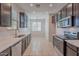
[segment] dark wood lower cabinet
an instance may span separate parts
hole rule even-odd
[[[27,46],[30,44],[31,40],[31,35],[30,33],[27,37]]]
[[[72,45],[64,40],[59,38],[55,36],[54,38],[53,36],[53,43],[54,47],[56,47],[60,53],[64,56],[79,56],[79,48],[73,45]]]
[[[26,49],[26,38],[23,38],[22,43],[22,56],[25,51]]]
[[[22,56],[23,54],[28,47],[30,43],[31,39],[31,34],[29,34],[29,35],[24,38],[23,37],[22,44]]]
[[[66,42],[66,56],[78,56],[78,48]]]
[[[54,37],[53,42],[54,47],[56,47],[63,56],[64,54],[64,41],[61,39],[57,37]]]
[[[66,56],[77,56],[77,51],[72,50],[70,47],[66,47]]]
[[[17,43],[11,47],[12,55],[13,56],[21,56],[22,54],[21,55],[22,48],[21,50],[22,45],[21,47],[22,43],[22,41],[21,41]]]
[[[0,53],[0,56],[11,56],[11,48],[7,48],[7,49]]]
[[[8,48],[1,52],[0,51],[0,56],[19,56],[23,55],[26,49],[29,45],[31,40],[31,34],[29,34],[29,35],[23,38],[22,39],[22,40],[16,43]]]

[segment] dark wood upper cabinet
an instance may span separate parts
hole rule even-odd
[[[60,10],[58,13],[58,20],[62,19],[62,12]]]
[[[65,6],[62,10],[62,18],[68,17],[67,16],[67,8]]]
[[[76,16],[76,4],[74,2],[73,7],[73,16]]]
[[[75,16],[79,16],[79,3],[75,3],[74,6],[74,12]]]
[[[69,4],[66,6],[67,10],[67,16],[72,16],[72,12],[73,10],[72,5],[73,7],[72,3],[70,4]]]
[[[75,26],[79,27],[79,3],[74,3],[73,6],[74,10],[73,8],[73,14],[75,17],[74,18],[74,22]]]
[[[2,3],[0,5],[0,26],[3,27],[10,27],[11,25],[11,5],[10,4]]]

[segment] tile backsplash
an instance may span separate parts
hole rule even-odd
[[[12,36],[10,35],[14,34],[14,30],[12,30],[7,27],[0,27],[0,37]]]
[[[64,35],[64,31],[76,32],[79,32],[79,27],[71,27],[69,28],[56,28],[56,34],[60,35]]]

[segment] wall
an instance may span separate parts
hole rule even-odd
[[[7,36],[11,37],[11,33],[13,37],[15,33],[15,29],[12,27],[0,27],[0,37],[5,36]],[[25,10],[23,10],[23,9],[19,7],[14,3],[15,4],[11,4],[12,8],[12,11],[16,12],[16,17],[12,17],[15,18],[17,18],[15,19],[19,22],[19,12],[25,12]],[[19,28],[19,31],[20,32],[21,32],[25,33],[30,32],[29,27],[30,27],[29,24],[30,21],[28,21],[28,27],[26,28]],[[19,26],[19,24],[18,22],[18,28]],[[13,16],[13,15],[12,14],[12,16]],[[16,27],[17,27],[17,26],[16,25]]]
[[[56,34],[56,27],[55,20],[55,16],[51,14],[50,13],[49,20],[49,41],[52,42],[53,37],[52,36]]]
[[[18,25],[17,23],[19,30],[19,32],[21,32],[25,33],[30,32],[30,25],[29,27],[30,20],[28,20],[28,22],[27,26],[28,24],[27,28],[19,28],[19,12],[25,12],[26,14],[27,15],[26,11],[17,5],[16,4],[12,4],[12,10],[14,10],[17,14],[17,18],[16,18],[18,22]],[[27,17],[28,17],[29,16],[27,16]]]
[[[49,18],[49,14],[46,12],[38,12],[32,13],[33,12],[29,13],[28,14],[29,18],[28,16],[29,20],[39,19],[37,20],[44,20],[45,24],[45,29],[42,30],[46,33],[45,34],[46,38],[48,39],[49,35],[48,37],[49,30],[49,26],[48,22]]]

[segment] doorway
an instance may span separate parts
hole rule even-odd
[[[31,20],[31,24],[32,36],[35,37],[45,37],[45,20],[43,19],[33,19]]]

